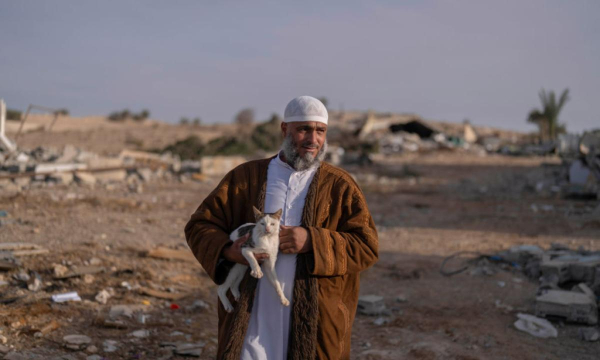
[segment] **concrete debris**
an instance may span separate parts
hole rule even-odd
[[[138,290],[141,294],[150,296],[162,299],[173,300],[179,300],[186,297],[190,295],[191,294],[185,293],[176,293],[161,291],[145,287],[140,287]]]
[[[55,276],[55,279],[60,280],[87,275],[91,275],[103,272],[106,270],[104,267],[98,266],[81,266],[79,267],[75,267],[66,273],[61,276]]]
[[[160,343],[160,346],[163,347],[172,348],[173,352],[178,355],[184,356],[195,357],[201,357],[202,351],[206,344],[205,342],[199,341],[201,342],[193,343],[167,342]]]
[[[514,324],[515,328],[522,331],[526,332],[533,336],[541,338],[549,338],[558,336],[558,332],[556,328],[548,321],[544,319],[539,318],[532,315],[519,313],[517,314],[518,320]]]
[[[78,294],[77,292],[71,292],[67,293],[52,295],[52,301],[59,303],[70,301],[81,301],[81,299]]]
[[[376,295],[365,295],[359,297],[357,310],[360,314],[372,316],[385,315],[389,315],[391,314],[390,310],[386,308],[383,297]]]
[[[589,294],[578,292],[558,290],[550,290],[536,298],[535,311],[536,315],[541,317],[552,316],[564,318],[568,321],[584,323],[592,325],[598,323],[598,311],[595,296],[590,298]]]

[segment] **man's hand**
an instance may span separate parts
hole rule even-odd
[[[305,228],[297,226],[288,226],[280,225],[280,231],[279,235],[280,243],[279,248],[282,253],[290,254],[299,253],[305,253],[312,250],[312,242],[308,232]]]
[[[249,265],[246,259],[242,253],[242,246],[249,238],[250,234],[246,234],[246,235],[242,237],[237,239],[233,244],[224,248],[222,252],[223,257],[227,260],[233,262],[245,265]],[[261,263],[270,256],[265,253],[259,253],[261,254],[254,253],[254,257],[256,258],[259,263]]]

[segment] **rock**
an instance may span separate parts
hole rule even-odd
[[[109,292],[105,289],[101,291],[96,295],[95,300],[101,304],[106,304],[108,300],[111,296]]]
[[[598,341],[600,338],[600,332],[597,328],[591,327],[587,327],[589,328],[579,328],[578,332],[581,339],[585,341],[592,342]]]
[[[118,342],[114,340],[105,340],[103,343],[103,351],[107,353],[110,353],[116,351],[118,347]]]
[[[386,309],[384,301],[382,296],[371,295],[360,296],[358,302],[358,310],[360,314],[373,316],[378,315],[390,315],[390,310]]]
[[[379,317],[373,321],[373,324],[380,326],[386,324],[390,323],[391,321],[391,319],[389,318]]]
[[[144,309],[145,307],[142,305],[125,305],[121,304],[123,305],[115,305],[111,307],[109,313],[109,317],[113,319],[118,317],[121,316],[132,318],[135,311],[139,311]]]
[[[102,357],[98,355],[91,355],[87,357],[86,356],[86,360],[103,360],[103,357]]]
[[[102,264],[102,261],[99,259],[94,257],[89,260],[89,264],[93,266],[98,266]]]
[[[13,278],[16,280],[24,282],[28,282],[30,279],[30,277],[26,272],[22,271],[18,273],[13,275]]]
[[[2,345],[0,345],[0,353],[5,354],[9,352],[10,350],[10,348],[6,346]]]
[[[90,354],[93,354],[98,352],[98,348],[96,346],[92,345],[91,345],[86,348],[86,352]]]
[[[91,341],[91,338],[87,336],[83,335],[74,334],[72,335],[67,335],[63,337],[63,341],[65,341],[65,347],[75,350],[79,350],[86,347]]]
[[[145,182],[147,182],[151,181],[152,177],[152,170],[148,168],[138,168],[136,171],[141,179]]]
[[[95,279],[94,275],[89,274],[85,274],[84,276],[83,274],[83,279],[84,283],[88,284],[92,284],[95,280]]]
[[[514,324],[515,328],[522,331],[526,332],[535,337],[544,338],[557,337],[558,333],[557,329],[548,321],[531,315],[519,313],[517,316],[519,318]]]
[[[202,353],[202,350],[206,343],[202,342],[197,342],[199,343],[186,343],[178,344],[175,349],[174,352],[178,355],[196,357],[200,357]]]
[[[150,336],[150,332],[148,330],[142,329],[141,330],[137,330],[129,334],[131,336],[133,336],[139,338],[144,338]]]
[[[36,292],[41,289],[42,285],[42,280],[40,275],[36,272],[31,272],[32,275],[30,280],[28,283],[28,289],[33,292]]]
[[[408,302],[408,299],[406,295],[402,294],[398,296],[397,296],[395,300],[396,300],[397,303],[404,303]]]
[[[198,309],[209,309],[210,307],[205,301],[201,300],[197,300],[190,306],[185,308],[188,310],[192,311]]]
[[[79,184],[88,185],[94,185],[96,182],[96,178],[92,174],[84,172],[76,172],[75,175],[75,179]]]

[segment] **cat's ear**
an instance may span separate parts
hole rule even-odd
[[[256,220],[258,221],[262,216],[262,212],[259,210],[254,206],[253,207],[253,212]]]
[[[277,210],[274,214],[271,215],[275,218],[280,219],[282,214],[282,209]]]

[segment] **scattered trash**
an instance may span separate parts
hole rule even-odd
[[[175,310],[176,310],[180,309],[179,305],[178,305],[174,303],[173,302],[170,306],[170,309]]]
[[[532,315],[519,313],[517,314],[518,320],[514,324],[515,328],[522,331],[526,332],[533,336],[542,338],[558,337],[558,332],[554,326],[548,321],[544,319],[539,318]]]
[[[54,295],[52,295],[52,300],[57,303],[60,303],[70,301],[81,301],[81,299],[78,294],[77,292],[71,292],[67,293]]]

